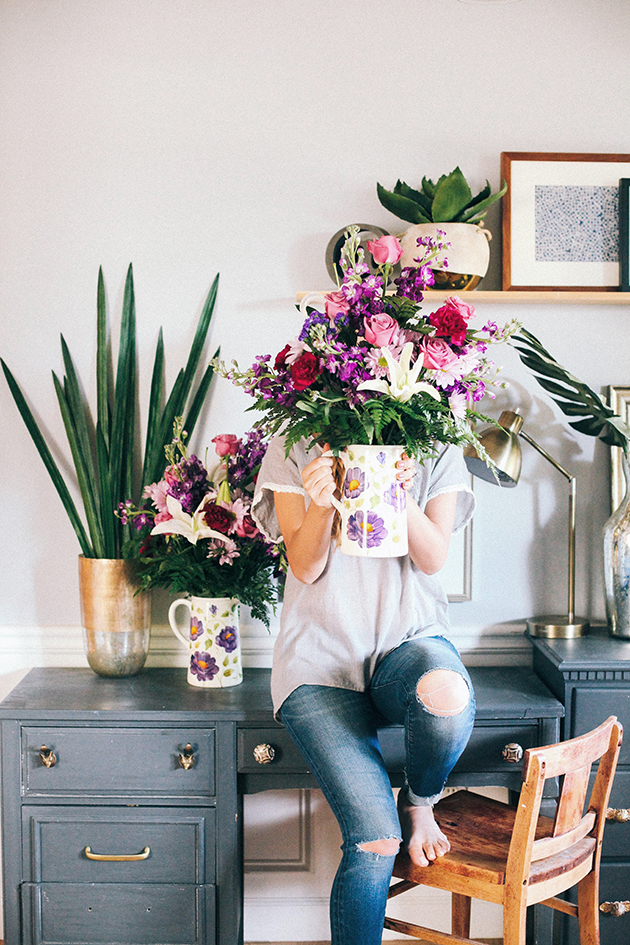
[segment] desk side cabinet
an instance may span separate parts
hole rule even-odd
[[[564,739],[575,737],[592,729],[611,715],[616,715],[624,727],[624,738],[613,788],[603,842],[600,881],[600,923],[601,945],[619,945],[630,942],[630,641],[610,638],[604,630],[598,629],[586,637],[574,640],[532,639],[534,650],[534,669],[550,689],[565,706]],[[576,920],[562,915],[562,945],[580,945]]]

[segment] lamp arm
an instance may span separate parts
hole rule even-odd
[[[570,624],[574,622],[575,616],[575,569],[576,547],[576,478],[565,469],[525,432],[521,430],[518,435],[522,437],[562,474],[569,480],[570,486],[569,509],[569,550],[568,573],[568,619]]]

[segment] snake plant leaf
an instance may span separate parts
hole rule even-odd
[[[95,483],[96,475],[92,454],[92,450],[88,420],[91,420],[88,407],[84,404],[74,364],[70,352],[62,334],[61,339],[62,354],[66,375],[64,379],[64,390],[71,420],[82,462],[85,466],[86,474],[90,487]]]
[[[432,206],[432,216],[434,222],[446,222],[454,220],[458,215],[468,204],[472,197],[472,192],[460,168],[456,167],[436,188]]]
[[[523,328],[510,342],[518,353],[521,360],[532,372],[537,382],[552,395],[552,398],[565,415],[582,419],[568,421],[571,427],[584,434],[600,438],[609,445],[617,446],[627,452],[630,441],[630,426],[612,410],[598,394],[559,364],[532,333]]]
[[[56,374],[52,372],[53,382],[73,461],[93,549],[93,557],[104,557],[104,545],[102,529],[99,519],[98,498],[94,490],[95,485],[92,466],[92,479],[90,475],[89,465],[83,452],[70,406],[67,387],[65,389]]]
[[[109,469],[109,459],[107,447],[99,419],[96,428],[96,454],[98,474],[101,518],[103,531],[104,549],[104,558],[115,558],[121,543],[120,522],[113,516],[114,504],[111,489],[111,483]]]
[[[87,557],[93,557],[94,553],[84,526],[65,482],[17,382],[4,360],[0,359],[2,368],[14,401],[57,492],[77,537],[83,554]]]
[[[133,460],[133,421],[135,414],[135,371],[136,349],[135,322],[135,304],[132,265],[128,269],[123,297],[123,302],[117,370],[115,383],[111,441],[109,453],[110,459],[110,479],[113,499],[116,506],[126,498],[127,480],[125,465]]]
[[[432,222],[430,215],[427,215],[417,203],[407,197],[389,191],[377,182],[377,193],[379,200],[384,207],[396,216],[412,224],[428,223]]]
[[[158,438],[161,415],[161,406],[164,394],[164,349],[163,330],[160,328],[157,342],[152,374],[145,443],[145,453],[141,485],[141,492],[145,485],[149,484],[154,480],[148,479],[149,471],[155,465],[154,456],[162,451],[163,444],[158,443]]]
[[[184,423],[184,428],[190,436],[196,424],[207,395],[214,373],[214,366],[211,362],[206,369],[200,382],[196,393],[190,407]],[[218,359],[220,355],[220,348],[217,348],[212,360]]]
[[[422,192],[412,188],[404,182],[398,180],[393,192],[416,202],[429,217],[431,215],[432,199]]]
[[[97,420],[100,424],[106,447],[109,443],[110,427],[111,420],[110,409],[111,394],[110,389],[108,350],[106,311],[106,300],[102,267],[99,267],[97,290],[97,344],[96,367],[97,391]]]
[[[212,284],[204,304],[185,369],[184,392],[184,398],[188,397],[198,366],[217,298],[219,275],[217,274]],[[188,430],[189,436],[192,431]]]

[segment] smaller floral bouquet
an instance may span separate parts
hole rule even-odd
[[[124,546],[125,557],[137,559],[140,588],[146,590],[156,587],[197,597],[233,597],[250,607],[253,616],[269,626],[270,609],[274,609],[277,598],[276,579],[282,577],[284,566],[282,548],[269,542],[257,528],[250,514],[255,482],[267,445],[260,430],[249,431],[242,440],[230,433],[213,438],[219,459],[212,471],[186,449],[182,418],[176,418],[172,443],[165,448],[167,463],[163,479],[144,488],[143,498],[150,500],[140,509],[129,500],[120,504],[117,513],[124,523],[134,525],[137,534]]]
[[[230,369],[219,363],[218,371],[252,396],[263,417],[257,425],[268,435],[285,434],[287,450],[300,439],[312,437],[337,452],[352,444],[400,445],[420,461],[434,454],[437,443],[479,446],[473,424],[489,418],[478,412],[478,402],[495,387],[507,386],[498,380],[500,369],[487,355],[489,346],[506,340],[521,326],[516,320],[500,329],[493,321],[473,328],[474,307],[456,296],[447,299],[438,310],[425,314],[420,308],[424,290],[434,282],[430,264],[448,248],[442,236],[418,238],[417,267],[405,267],[396,279],[391,278],[403,252],[397,237],[389,236],[366,243],[376,266],[376,273],[366,265],[357,227],[349,227],[339,264],[344,275],[338,290],[326,294],[310,293],[299,304],[304,320],[300,334],[274,357],[260,354],[250,368],[242,372],[235,361]]]

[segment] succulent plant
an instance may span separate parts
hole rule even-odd
[[[499,192],[492,194],[490,184],[486,180],[486,185],[474,198],[470,187],[458,166],[449,175],[442,175],[436,183],[424,176],[419,192],[398,179],[393,191],[389,191],[377,182],[377,192],[379,200],[384,207],[399,218],[413,224],[445,222],[477,223],[482,220],[490,206],[505,194],[507,187],[506,181]]]

